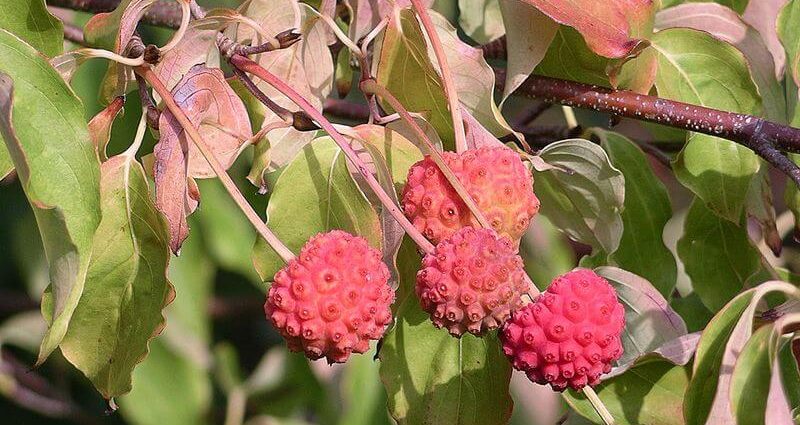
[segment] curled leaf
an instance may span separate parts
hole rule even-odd
[[[88,125],[89,133],[98,155],[103,162],[107,159],[106,152],[106,147],[110,139],[112,126],[116,118],[123,108],[125,101],[124,97],[118,97],[105,108],[92,118]]]
[[[252,135],[252,131],[245,107],[227,83],[220,69],[195,65],[171,91],[175,101],[199,131],[217,159],[226,169],[231,166]],[[165,215],[169,224],[172,251],[177,253],[189,230],[186,217],[194,211],[199,201],[199,191],[191,178],[207,178],[215,176],[210,166],[190,140],[179,123],[168,109],[161,114],[159,122],[160,135],[158,144],[154,147],[154,177],[156,185],[156,205]]]

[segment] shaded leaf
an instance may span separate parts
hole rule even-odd
[[[252,134],[246,110],[241,101],[227,84],[221,70],[196,64],[172,90],[174,99],[198,130],[221,164],[227,169],[235,160]],[[189,178],[206,178],[215,176],[210,166],[169,110],[164,110],[159,119],[160,140],[154,149],[154,178],[156,186],[156,205],[166,217],[169,224],[172,251],[177,253],[189,230],[186,217],[193,212],[199,199],[199,193]]]
[[[459,27],[463,30],[466,35],[479,44],[484,44],[500,37],[505,33],[504,23],[500,7],[499,2],[495,0],[458,0],[459,11],[458,20]]]
[[[167,279],[166,272],[170,256],[168,245],[169,240],[166,222],[154,205],[143,168],[131,156],[119,155],[108,160],[101,166],[101,206],[102,218],[95,236],[95,249],[90,260],[85,287],[60,348],[63,355],[89,378],[101,394],[108,400],[131,391],[131,375],[135,366],[147,355],[149,341],[161,332],[165,324],[160,311],[174,298],[174,291]]]
[[[646,26],[654,5],[652,0],[615,0],[603,2],[597,2],[589,0],[523,0],[534,6],[557,22],[574,28],[581,33],[591,49],[598,54],[610,58],[619,58],[629,54],[640,40],[636,39],[640,26]]]
[[[380,373],[389,397],[389,411],[399,424],[433,423],[438,424],[481,425],[506,424],[511,414],[512,402],[508,388],[511,372],[510,365],[502,353],[499,341],[494,333],[480,338],[468,334],[458,339],[452,337],[444,329],[436,329],[430,321],[428,314],[421,310],[413,288],[420,260],[414,244],[406,237],[399,253],[400,284],[395,305],[396,317],[395,325],[386,333],[380,353],[381,364]]]
[[[656,84],[660,97],[733,112],[759,114],[761,110],[761,100],[755,85],[752,81],[744,56],[734,47],[700,31],[683,28],[662,30],[653,37],[652,44],[658,53],[659,67]],[[691,190],[707,203],[712,210],[732,222],[739,223],[751,182],[759,168],[758,156],[750,150],[733,142],[698,133],[690,133],[686,144],[676,159],[673,167],[680,182]]]
[[[502,98],[503,103],[513,91],[520,86],[544,57],[559,27],[557,23],[531,5],[517,0],[499,0],[500,9],[506,31],[506,47],[507,55],[506,78]]]
[[[773,364],[776,359],[781,340],[779,331],[774,323],[763,326],[755,331],[743,347],[736,362],[732,375],[730,393],[732,410],[737,423],[758,425],[765,424],[765,416],[772,375],[780,375],[777,370],[773,370]],[[775,425],[774,421],[768,425]]]
[[[25,192],[36,217],[49,265],[50,284],[53,300],[53,315],[47,318],[49,327],[41,346],[38,363],[43,362],[62,340],[84,287],[89,260],[93,245],[93,236],[100,220],[99,164],[89,137],[80,102],[54,69],[31,47],[5,30],[0,30],[0,72],[2,82],[0,92],[0,130]]]
[[[746,228],[733,224],[719,217],[703,205],[702,201],[695,199],[690,208],[685,221],[683,237],[678,241],[677,252],[692,282],[694,291],[712,312],[716,312],[743,289],[746,281],[762,269],[761,254],[748,238]]]
[[[540,152],[540,156],[547,163],[558,168],[540,172],[534,171],[537,195],[541,201],[541,212],[555,225],[573,239],[591,246],[595,249],[606,254],[613,253],[619,245],[623,231],[623,223],[621,215],[625,196],[625,179],[621,172],[613,166],[605,152],[597,145],[582,139],[570,139],[550,144]]]
[[[483,57],[481,49],[470,46],[459,39],[455,29],[443,16],[437,13],[431,13],[431,18],[444,49],[448,64],[451,70],[461,106],[465,109],[487,129],[496,136],[504,136],[513,131],[494,102],[494,90],[495,74]],[[428,51],[429,59],[439,73],[441,72],[431,47]]]
[[[555,35],[545,55],[535,69],[536,74],[557,78],[567,79],[575,81],[603,86],[610,86],[609,79],[606,72],[610,61],[606,58],[600,56],[591,51],[578,31],[570,27],[562,25],[558,27]]]
[[[781,9],[777,19],[777,33],[785,51],[786,57],[787,73],[791,78],[792,84],[787,84],[788,104],[790,105],[789,118],[790,124],[795,126],[800,125],[800,107],[798,107],[798,96],[800,96],[800,57],[800,33],[796,24],[800,18],[800,0],[789,0]]]
[[[608,154],[613,165],[625,175],[625,199],[622,217],[624,228],[619,246],[610,258],[619,267],[642,276],[650,281],[665,298],[670,296],[676,284],[677,268],[674,256],[664,243],[662,235],[667,222],[672,216],[672,210],[668,193],[662,182],[656,177],[644,152],[629,139],[619,134],[593,128],[592,132],[600,137],[601,145]]]
[[[297,252],[312,235],[334,229],[341,229],[366,238],[373,247],[379,248],[381,243],[380,224],[377,214],[353,180],[347,167],[344,154],[329,137],[323,137],[306,146],[284,170],[275,184],[267,209],[269,227],[290,250]],[[262,238],[258,238],[253,251],[253,262],[262,280],[270,282],[273,276],[283,265],[283,261],[266,243]]]
[[[135,388],[127,396],[120,398],[121,414],[133,425],[159,425],[167,423],[171,425],[200,425],[208,423],[205,417],[211,401],[212,390],[210,378],[205,370],[168,346],[159,338],[151,344],[151,351],[146,361],[139,366],[134,373]]]
[[[366,35],[384,18],[390,15],[395,8],[405,8],[411,6],[411,0],[349,0],[355,18],[349,28],[349,38],[353,40],[359,40]],[[427,8],[435,2],[432,0],[423,0],[422,2]]]

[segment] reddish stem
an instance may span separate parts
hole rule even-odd
[[[253,61],[241,55],[233,54],[230,60],[231,64],[242,71],[250,73],[272,86],[290,99],[318,123],[321,128],[327,132],[359,172],[387,210],[426,254],[433,252],[434,247],[413,225],[406,217],[385,191],[344,137],[334,127],[330,122],[303,97],[285,82]]]
[[[456,88],[444,49],[436,31],[436,29],[425,6],[421,0],[411,0],[414,8],[418,16],[429,39],[440,69],[442,80],[450,111],[454,129],[456,144],[456,151],[461,152],[467,150],[467,146],[465,132],[458,95]]]
[[[290,261],[296,257],[265,224],[244,197],[219,161],[215,157],[213,152],[193,124],[175,101],[171,93],[155,73],[148,66],[135,67],[135,72],[144,78],[162,98],[166,106],[174,116],[195,144],[207,161],[231,197],[249,220],[256,230],[286,263]]]

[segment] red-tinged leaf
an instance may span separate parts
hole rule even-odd
[[[206,143],[210,146],[216,157],[226,169],[231,166],[252,134],[246,109],[225,80],[221,70],[197,65],[176,85],[172,92],[174,98],[193,124],[197,126]],[[168,219],[172,251],[177,253],[183,240],[187,237],[189,228],[186,217],[194,211],[199,200],[199,192],[190,177],[206,178],[215,176],[209,164],[191,142],[173,115],[166,109],[159,120],[160,137],[155,149],[154,177],[156,185],[156,205]]]
[[[117,97],[104,109],[94,116],[88,124],[89,134],[99,157],[103,161],[107,160],[106,147],[110,139],[112,126],[116,118],[123,108],[125,101],[124,97]]]
[[[786,54],[779,38],[776,26],[776,21],[781,10],[788,0],[758,0],[749,2],[742,16],[743,20],[759,32],[770,53],[772,54],[775,68],[774,70],[776,78],[782,78],[786,62]]]
[[[203,19],[192,22],[178,45],[164,54],[159,62],[155,67],[154,71],[164,83],[167,88],[172,89],[189,71],[194,65],[203,64],[212,67],[219,65],[219,56],[211,54],[216,51],[216,35],[220,28],[204,29],[199,28],[205,25]]]
[[[411,0],[351,0],[350,2],[355,18],[349,29],[349,37],[354,40],[358,40],[366,35],[384,18],[392,13],[393,8],[393,4],[398,8],[405,8],[411,6]],[[428,8],[433,4],[433,0],[426,0],[423,2]]]
[[[620,58],[629,54],[641,40],[639,40],[641,28],[647,27],[647,19],[651,15],[654,5],[652,0],[614,0],[606,1],[584,0],[523,0],[533,5],[559,23],[573,27],[581,33],[591,49],[598,54],[610,58]]]
[[[467,143],[469,148],[492,147],[502,146],[503,144],[490,132],[478,122],[479,121],[462,106],[462,113]]]
[[[133,35],[139,21],[147,10],[157,0],[123,0],[113,12],[96,14],[88,21],[84,28],[84,39],[88,45],[101,48],[122,54]],[[115,62],[110,62],[102,84],[100,95],[101,102],[109,102],[115,97],[126,94],[129,85],[133,80],[133,73],[128,69],[119,65]]]

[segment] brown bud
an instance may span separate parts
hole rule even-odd
[[[320,128],[312,119],[308,114],[302,111],[292,112],[292,123],[293,127],[299,131],[307,131],[316,130]]]

